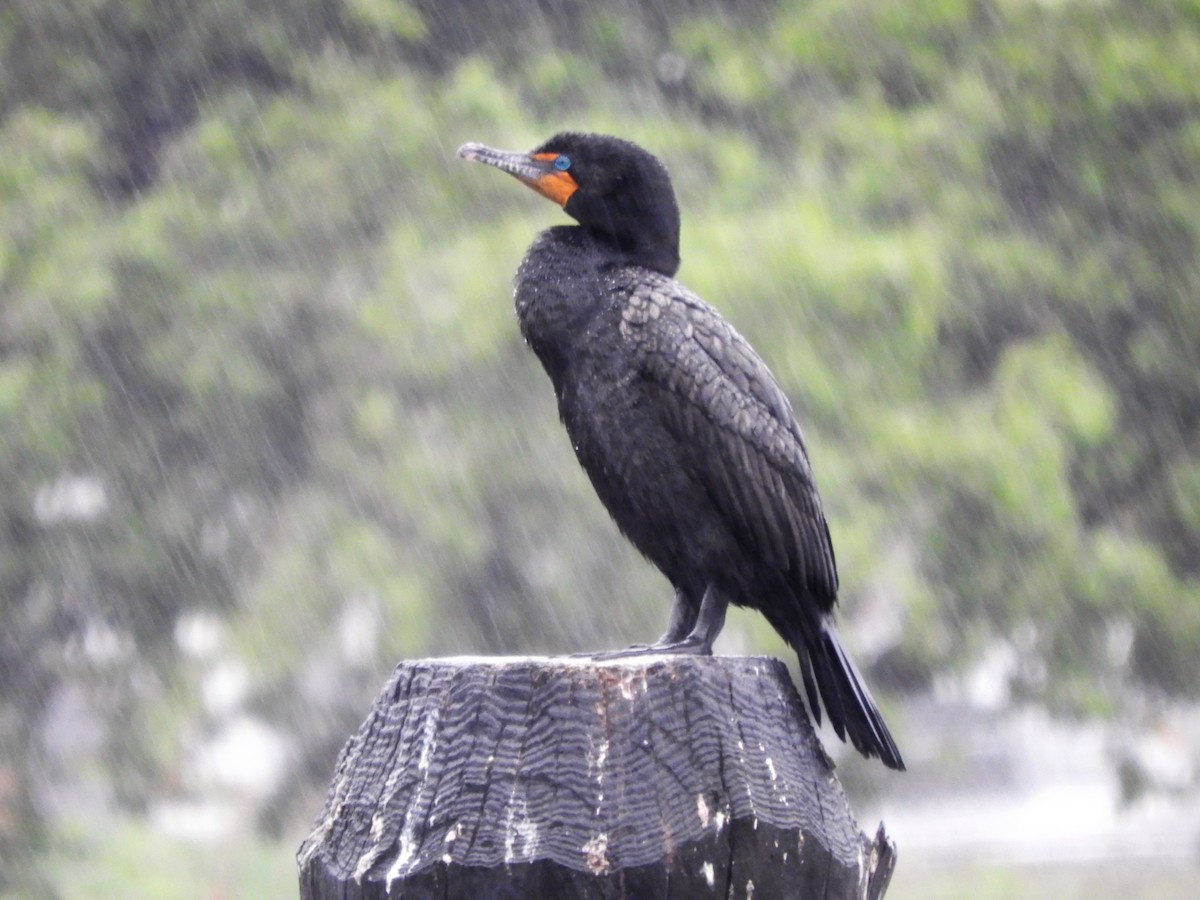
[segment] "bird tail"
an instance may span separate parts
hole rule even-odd
[[[818,691],[834,730],[842,741],[848,740],[865,757],[877,757],[890,768],[904,771],[905,765],[890,733],[864,681],[843,645],[829,616],[822,616],[816,636],[805,635],[805,640],[795,645],[807,650],[807,661],[802,650],[801,669],[808,701],[815,720],[819,725],[821,714],[817,699]]]

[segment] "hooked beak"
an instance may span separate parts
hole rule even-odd
[[[579,186],[569,173],[555,168],[554,161],[558,155],[554,153],[530,154],[518,151],[507,151],[491,148],[479,143],[470,142],[461,146],[456,153],[458,157],[494,167],[513,176],[542,195],[563,207]]]

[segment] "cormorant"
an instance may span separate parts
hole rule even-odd
[[[516,275],[515,303],[521,331],[552,380],[561,417],[581,465],[619,529],[668,579],[676,592],[666,631],[655,644],[626,652],[710,653],[730,603],[759,610],[797,653],[811,713],[820,722],[819,696],[839,737],[896,770],[905,765],[865,684],[838,637],[832,615],[838,584],[833,548],[802,436],[790,404],[764,362],[722,315],[673,278],[679,266],[679,211],[667,171],[657,158],[629,141],[595,134],[559,133],[529,153],[496,150],[476,143],[462,145],[457,156],[501,169],[561,206],[579,225],[550,227],[533,241]]]

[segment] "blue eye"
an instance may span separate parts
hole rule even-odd
[[[558,171],[566,171],[571,165],[571,161],[569,157],[565,155],[560,155],[555,158],[553,165]]]

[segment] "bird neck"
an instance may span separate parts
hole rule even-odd
[[[679,266],[680,217],[678,207],[664,171],[634,180],[639,187],[624,186],[619,189],[574,192],[563,208],[600,247],[606,247],[611,260],[619,264],[640,266],[673,277]]]
[[[605,275],[615,266],[627,263],[612,246],[611,239],[599,240],[591,231],[580,226],[556,226],[541,233],[528,250],[518,270],[515,282],[515,305],[522,334],[556,383],[580,341],[585,339],[590,323],[606,306]]]
[[[640,266],[673,277],[678,270],[680,263],[677,235],[641,230],[634,233],[621,233],[615,234],[584,226],[578,226],[588,232],[597,245],[611,247],[612,260],[615,264]]]

